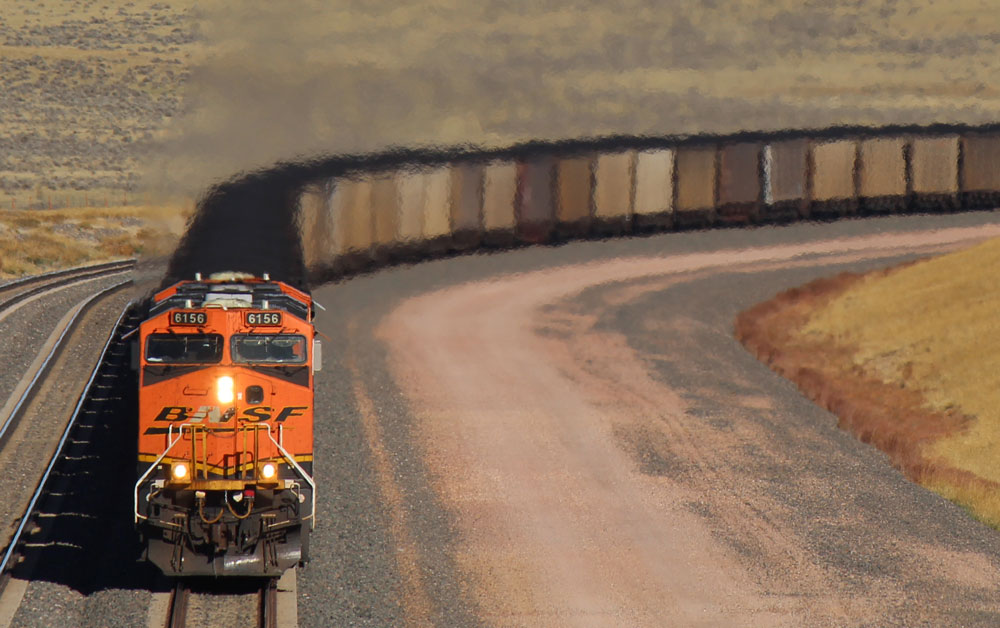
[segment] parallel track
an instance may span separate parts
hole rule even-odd
[[[0,312],[5,310],[33,296],[50,289],[70,284],[81,280],[110,275],[130,270],[135,266],[135,260],[125,260],[80,267],[31,276],[0,284]]]
[[[102,351],[100,359],[79,399],[44,473],[38,482],[25,513],[21,518],[18,526],[0,561],[0,592],[10,577],[9,571],[18,562],[17,558],[22,547],[24,534],[30,527],[48,489],[47,485],[54,469],[63,461],[79,457],[81,452],[71,452],[75,448],[86,448],[90,442],[85,438],[72,440],[71,436],[78,427],[82,415],[95,412],[95,408],[110,401],[104,391],[114,387],[114,381],[121,376],[121,370],[128,367],[128,351],[121,337],[136,322],[131,303],[121,314]],[[3,434],[15,423],[23,406],[40,386],[46,370],[85,311],[101,298],[131,282],[125,281],[112,286],[92,295],[79,310],[61,336],[27,390],[23,393],[15,410],[0,429],[0,448],[4,445]],[[119,267],[111,271],[104,269],[100,273],[121,272]]]
[[[123,281],[93,295],[86,300],[69,322],[39,368],[34,375],[32,380],[19,398],[10,415],[5,418],[0,417],[0,449],[4,446],[9,429],[15,426],[26,403],[31,399],[43,380],[50,366],[63,347],[66,340],[74,330],[85,312],[102,297],[130,283],[130,281]],[[0,304],[0,308],[4,308],[6,304]],[[0,572],[4,566],[0,564]]]

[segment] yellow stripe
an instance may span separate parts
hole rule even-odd
[[[138,453],[138,462],[154,463],[160,455],[157,454],[152,454]],[[298,454],[291,457],[297,462],[313,462],[313,454]],[[227,468],[217,465],[209,465],[209,470],[221,470]],[[172,458],[168,457],[164,459],[165,464],[177,459],[179,458]],[[253,465],[248,463],[247,468],[249,468]]]

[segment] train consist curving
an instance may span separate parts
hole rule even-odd
[[[321,363],[320,342],[314,338],[312,297],[284,283],[240,273],[219,273],[202,280],[201,276],[169,286],[152,297],[147,318],[140,324],[134,348],[134,366],[139,370],[138,439],[138,476],[134,495],[135,519],[146,549],[146,558],[170,576],[275,576],[308,559],[308,536],[315,523],[315,486],[312,476],[313,446],[313,378]]]
[[[617,138],[519,146],[493,151],[410,152],[333,159],[300,166],[222,189],[198,216],[208,225],[229,224],[247,204],[261,203],[265,227],[246,221],[244,229],[258,238],[273,228],[297,229],[301,245],[284,258],[284,282],[230,272],[173,283],[153,297],[148,317],[140,326],[135,360],[139,373],[139,479],[135,486],[135,517],[151,561],[169,575],[276,575],[308,558],[308,535],[315,522],[315,485],[312,478],[313,372],[320,367],[319,343],[313,339],[313,304],[308,294],[290,285],[305,267],[314,278],[328,278],[387,263],[482,247],[548,242],[659,229],[776,222],[883,212],[993,208],[1000,202],[1000,127],[941,127],[853,129],[687,138]],[[212,229],[192,230],[173,261],[170,283],[188,274],[181,269],[262,266],[259,256],[222,257],[200,237]],[[284,203],[286,190],[297,200],[297,226],[270,205]]]
[[[935,127],[903,129],[836,129],[824,131],[703,138],[625,138],[511,148],[499,151],[449,155],[446,163],[436,163],[433,157],[392,168],[360,168],[337,176],[317,177],[302,189],[298,206],[303,247],[307,265],[318,275],[348,272],[395,259],[487,246],[557,241],[577,237],[613,235],[641,230],[831,218],[863,213],[995,207],[1000,199],[1000,133],[995,128]]]

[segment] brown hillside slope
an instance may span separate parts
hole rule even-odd
[[[1000,528],[1000,473],[994,464],[1000,451],[1000,345],[995,317],[1000,308],[1000,282],[994,270],[1000,262],[1000,241],[992,241],[964,251],[863,275],[844,274],[785,292],[738,315],[735,335],[749,350],[778,373],[794,381],[806,395],[838,416],[840,426],[887,453],[891,459],[908,477],[969,508],[979,518]]]

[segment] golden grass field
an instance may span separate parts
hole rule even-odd
[[[201,46],[192,35],[192,0],[116,2],[5,0],[0,15],[0,280],[71,266],[143,254],[164,255],[173,250],[193,201],[176,195],[152,196],[141,190],[140,173],[148,147],[177,114],[192,60],[196,59]]]
[[[831,341],[834,346],[851,348],[853,366],[865,375],[922,395],[928,410],[961,414],[968,418],[964,428],[921,444],[920,452],[933,469],[955,469],[996,484],[991,489],[986,483],[963,481],[958,473],[945,480],[940,473],[929,473],[925,479],[928,487],[972,510],[980,519],[1000,528],[1000,379],[1000,240],[992,240],[976,247],[909,265],[883,276],[877,273],[869,275],[814,312],[799,334],[807,341]]]
[[[193,28],[191,1],[158,3],[153,0],[96,3],[84,0],[63,0],[41,3],[30,0],[4,0],[0,16],[0,206],[46,207],[39,197],[55,192],[108,192],[112,198],[120,198],[125,190],[136,196],[143,153],[179,111],[183,88],[198,47]]]
[[[184,220],[192,211],[191,207],[156,205],[132,205],[95,208],[77,208],[57,210],[0,210],[0,280],[104,261],[143,256],[165,256],[172,251],[184,226]]]
[[[689,3],[640,0],[521,3],[424,0],[402,4],[388,0],[297,0],[293,4],[255,0],[233,3],[210,0],[55,1],[5,0],[0,16],[0,207],[10,195],[28,203],[33,191],[99,188],[197,196],[209,185],[237,173],[304,156],[375,151],[394,146],[473,144],[495,146],[521,141],[615,134],[674,134],[815,127],[826,125],[953,122],[984,123],[1000,119],[1000,27],[993,2],[908,0],[886,3],[716,2]]]

